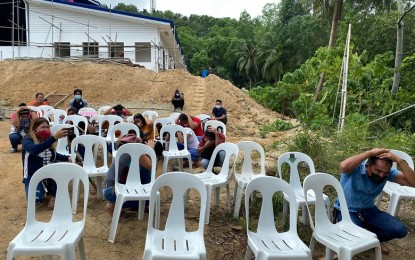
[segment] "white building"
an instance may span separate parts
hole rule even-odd
[[[11,14],[9,21],[11,28],[7,36],[2,32],[3,36],[0,40],[0,59],[29,57],[36,58],[58,58],[69,57],[92,58],[129,58],[132,63],[144,66],[148,69],[155,71],[170,69],[186,69],[184,59],[173,21],[165,19],[124,12],[102,8],[98,2],[94,0],[53,0],[7,0],[14,8],[10,6]],[[6,1],[0,0],[2,8],[7,5]]]

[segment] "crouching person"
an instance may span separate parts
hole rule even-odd
[[[215,160],[214,167],[221,167],[225,158],[225,151],[220,151],[216,158],[211,158],[214,150],[218,145],[225,142],[225,135],[217,130],[215,127],[209,126],[206,130],[199,144],[198,148],[198,152],[201,158],[201,164],[202,168],[207,169],[208,166],[211,159]]]

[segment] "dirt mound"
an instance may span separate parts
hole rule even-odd
[[[151,107],[155,108],[164,107],[171,111],[170,99],[177,88],[185,94],[185,110],[193,115],[210,113],[216,99],[221,99],[228,113],[229,130],[237,136],[242,136],[246,134],[252,135],[259,129],[258,125],[275,121],[280,115],[259,105],[245,93],[227,81],[213,75],[203,78],[192,75],[184,71],[174,70],[158,73],[142,68],[113,64],[101,64],[88,62],[36,61],[5,61],[0,63],[0,72],[2,76],[0,83],[0,95],[4,105],[14,107],[23,102],[33,100],[36,92],[42,92],[46,95],[55,91],[62,94],[71,94],[75,88],[82,88],[84,98],[88,100],[91,106],[96,107],[120,103],[127,104],[134,111],[141,112],[140,107]],[[68,105],[69,98],[63,104]]]

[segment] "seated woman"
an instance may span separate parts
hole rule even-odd
[[[33,120],[33,122],[30,127],[29,136],[23,139],[23,182],[25,185],[26,199],[30,180],[35,172],[42,167],[54,162],[63,161],[72,162],[71,157],[54,152],[54,143],[60,138],[67,136],[67,130],[63,128],[59,130],[52,136],[51,135],[49,123],[47,119],[41,117]],[[39,203],[43,202],[46,190],[51,197],[48,204],[48,209],[53,209],[55,200],[56,190],[56,183],[52,180],[48,179],[38,184],[36,195],[36,202]]]
[[[134,122],[139,128],[143,135],[142,136],[143,141],[153,140],[154,138],[153,126],[153,122],[151,119],[145,118],[142,114],[138,113],[136,114],[135,114],[133,118]]]
[[[184,104],[184,94],[182,93],[177,89],[176,90],[171,101],[174,107],[174,110],[178,109],[183,110]]]
[[[106,209],[108,213],[112,216],[113,215],[116,199],[115,190],[114,192],[115,182],[115,159],[111,165],[105,178],[106,187],[103,192],[104,193],[104,197],[108,202],[106,205]],[[141,183],[144,184],[150,183],[151,179],[151,170],[152,162],[148,156],[144,155],[139,158],[140,168],[140,175]],[[118,173],[119,171],[118,182],[121,183],[125,183],[126,182],[129,169],[131,162],[131,157],[127,154],[123,154],[120,158],[119,162],[119,166]],[[119,147],[126,143],[142,143],[142,139],[133,134],[134,130],[127,135],[119,137],[117,142]],[[152,147],[155,151],[157,156],[161,155],[163,149],[161,143],[157,142],[156,144],[152,139],[147,142],[148,146]],[[123,208],[138,208],[138,201],[128,201],[123,204]]]

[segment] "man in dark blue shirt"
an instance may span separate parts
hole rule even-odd
[[[218,120],[222,122],[226,125],[227,123],[227,114],[226,109],[222,107],[222,101],[218,99],[215,103],[215,107],[212,110],[212,120]]]

